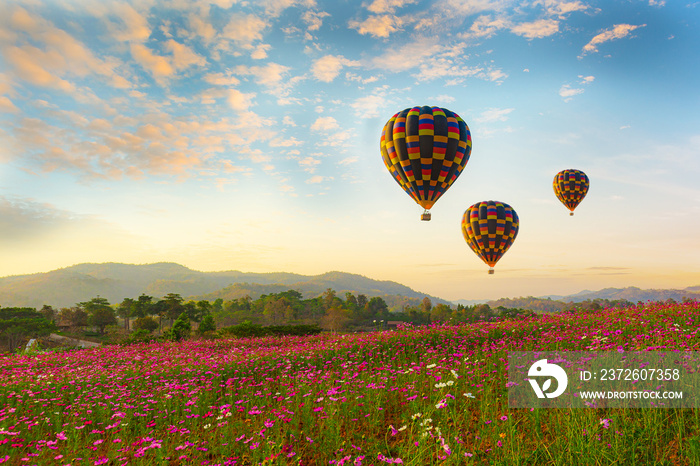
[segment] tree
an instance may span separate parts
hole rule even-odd
[[[425,313],[430,313],[430,312],[432,308],[432,303],[429,297],[427,297],[427,296],[423,298],[421,305],[421,311]]]
[[[144,317],[140,317],[136,319],[133,323],[133,329],[137,331],[140,330],[145,330],[149,332],[153,332],[155,330],[159,328],[159,323],[154,319],[150,316],[146,316]]]
[[[357,299],[357,305],[359,308],[363,308],[367,305],[368,301],[366,295],[362,294],[358,294]]]
[[[153,297],[146,295],[142,293],[137,299],[134,304],[132,312],[132,316],[137,317],[144,317],[152,314],[153,301]]]
[[[323,307],[325,311],[329,310],[333,305],[334,301],[336,298],[336,293],[333,289],[329,288],[327,288],[327,289],[323,294],[322,296],[323,300]]]
[[[271,299],[266,302],[263,310],[263,314],[266,318],[269,323],[274,325],[280,322],[284,318],[287,305],[286,301],[283,297],[279,299]]]
[[[88,313],[79,307],[72,307],[70,308],[61,308],[58,314],[59,325],[64,326],[68,326],[73,332],[88,325]]]
[[[165,316],[170,319],[172,324],[174,319],[178,318],[178,316],[184,311],[183,298],[179,294],[175,293],[169,293],[162,299],[166,303],[165,310]]]
[[[56,328],[54,323],[44,317],[41,313],[32,308],[4,308],[0,310],[0,335],[6,339],[9,350],[12,354],[23,339],[28,337],[33,338],[51,333]]]
[[[218,313],[223,311],[223,307],[224,301],[222,298],[217,298],[214,302],[212,306],[212,312],[214,313]]]
[[[211,313],[213,308],[212,304],[206,300],[201,300],[196,302],[193,312],[187,312],[190,319],[196,322],[200,322],[203,317]]]
[[[190,336],[191,330],[191,326],[190,321],[186,313],[182,312],[172,325],[171,332],[172,337],[174,341],[180,341]]]
[[[216,325],[213,316],[210,314],[208,314],[203,317],[201,322],[197,330],[197,334],[203,335],[207,333],[216,331]]]
[[[119,305],[117,310],[117,314],[124,320],[124,326],[125,330],[129,331],[129,320],[130,316],[134,313],[134,309],[136,306],[136,301],[131,298],[125,298]]]
[[[57,315],[57,313],[53,308],[52,306],[48,305],[43,305],[42,309],[38,311],[46,318],[46,319],[53,322]]]
[[[102,298],[98,295],[96,298],[92,298],[90,301],[86,302],[78,303],[78,306],[85,310],[89,314],[95,310],[98,309],[111,308],[109,303],[106,298]]]
[[[445,322],[451,317],[452,313],[452,309],[448,306],[444,304],[440,303],[428,311],[432,322],[440,321]]]
[[[78,305],[88,313],[88,324],[97,327],[99,330],[100,334],[104,334],[106,325],[115,325],[117,322],[114,309],[111,307],[107,299],[98,296],[87,302],[78,303],[80,304]]]
[[[332,331],[330,332],[335,332],[343,328],[350,320],[347,314],[347,311],[337,306],[332,306],[326,313],[321,320],[321,326],[326,329]]]
[[[99,333],[103,335],[105,334],[105,327],[109,325],[116,325],[117,321],[116,316],[114,310],[110,307],[105,308],[98,308],[92,311],[93,312],[89,315],[88,322],[89,324],[99,329]]]
[[[380,297],[372,297],[365,307],[367,311],[366,316],[368,320],[373,319],[385,319],[388,315],[388,306],[384,300]]]

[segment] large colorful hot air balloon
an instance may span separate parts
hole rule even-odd
[[[589,179],[585,173],[579,170],[573,169],[567,169],[561,171],[554,177],[553,184],[554,191],[558,199],[571,211],[569,215],[574,216],[574,210],[585,197],[589,188]]]
[[[406,109],[394,115],[383,127],[380,143],[380,149],[385,165],[396,181],[409,196],[424,209],[421,220],[430,220],[430,209],[459,176],[469,160],[472,146],[470,131],[465,122],[455,113],[444,108],[424,106]]]
[[[490,268],[488,273],[493,274],[495,265],[499,260],[512,245],[518,233],[519,227],[519,219],[514,209],[506,203],[495,201],[483,201],[473,205],[466,210],[463,216],[461,225],[464,238],[470,247]]]

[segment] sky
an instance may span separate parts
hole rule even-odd
[[[609,287],[682,288],[700,284],[700,2],[692,0],[534,0],[328,0],[131,0],[4,0],[0,5],[0,276],[45,272],[83,262],[178,263],[200,271],[292,272],[311,275],[337,270],[400,283],[447,300],[570,294]],[[473,149],[463,173],[432,209],[432,221],[420,222],[421,209],[395,182],[382,162],[378,141],[385,122],[402,109],[425,105],[445,107],[462,117],[471,130]],[[517,211],[521,226],[514,244],[488,276],[488,267],[468,247],[459,228],[463,212],[474,203],[489,200],[505,202]],[[573,217],[554,195],[551,182],[560,169],[582,169],[590,178],[590,190]]]

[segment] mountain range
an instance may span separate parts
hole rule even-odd
[[[338,296],[344,298],[346,292],[365,295],[369,298],[377,296],[382,297],[390,307],[400,309],[403,304],[417,305],[426,295],[434,303],[450,303],[442,299],[419,292],[395,282],[375,280],[359,275],[335,271],[313,276],[290,273],[249,273],[237,271],[209,272],[196,271],[175,263],[159,263],[139,265],[116,263],[84,263],[44,273],[3,277],[0,281],[0,307],[16,307],[23,306],[39,308],[46,304],[55,308],[70,307],[98,296],[105,298],[112,304],[121,302],[125,298],[136,298],[143,293],[159,299],[169,293],[176,293],[187,299],[228,300],[247,296],[257,299],[260,295],[281,292],[291,289],[300,291],[305,299],[317,297],[329,288],[335,290]]]
[[[116,263],[84,263],[44,273],[0,277],[0,307],[18,307],[23,306],[40,308],[47,303],[55,308],[70,307],[98,296],[105,298],[111,303],[119,303],[125,298],[136,298],[143,293],[159,299],[169,293],[179,293],[184,299],[229,300],[249,296],[255,300],[262,294],[277,293],[291,289],[300,291],[306,300],[320,295],[328,288],[334,289],[339,297],[344,298],[346,292],[365,295],[369,298],[377,296],[382,297],[391,309],[400,310],[405,304],[418,305],[424,297],[429,297],[432,303],[459,304],[471,305],[486,302],[492,305],[498,305],[500,301],[478,300],[460,300],[453,303],[412,289],[396,282],[375,280],[361,275],[335,271],[313,276],[282,272],[272,273],[251,273],[238,271],[204,272],[193,270],[179,264],[163,262],[143,265]],[[537,298],[565,302],[579,302],[599,298],[613,300],[624,299],[635,303],[639,301],[664,301],[670,298],[680,302],[684,297],[700,299],[700,285],[681,289],[606,288],[596,291],[586,290],[570,295],[550,295]]]

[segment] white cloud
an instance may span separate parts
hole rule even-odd
[[[489,38],[496,34],[498,31],[510,27],[510,22],[503,18],[497,18],[493,19],[491,15],[481,15],[472,24],[469,30],[469,32],[461,34],[460,37],[467,38]]]
[[[588,84],[592,83],[595,79],[595,77],[593,76],[584,76],[581,75],[577,76],[581,79],[580,83],[583,84]]]
[[[557,33],[559,29],[559,21],[552,19],[541,19],[536,21],[527,23],[522,23],[511,27],[511,31],[516,34],[530,39],[547,37]]]
[[[175,71],[169,60],[165,57],[155,54],[147,47],[139,43],[131,43],[131,55],[155,80],[162,83],[164,78],[167,78],[173,75]]]
[[[240,65],[235,68],[235,73],[242,75],[250,75],[254,76],[257,83],[269,87],[277,87],[282,80],[283,82],[284,76],[289,72],[289,67],[274,62],[270,62],[263,66],[250,66]]]
[[[170,51],[173,55],[172,62],[173,66],[178,70],[182,70],[194,65],[203,66],[207,63],[206,59],[196,53],[189,47],[183,44],[181,44],[170,38],[165,44],[166,49]]]
[[[317,80],[325,82],[331,82],[337,77],[344,66],[360,66],[359,62],[350,60],[342,56],[331,55],[327,55],[314,61],[311,68],[312,73]]]
[[[0,112],[17,113],[19,110],[8,97],[4,96],[0,96]]]
[[[308,156],[298,161],[299,165],[304,168],[305,171],[312,174],[315,173],[317,167],[321,162],[313,157]]]
[[[347,157],[338,162],[339,165],[349,165],[355,163],[359,161],[359,157],[355,156],[349,156],[351,157]]]
[[[309,10],[302,15],[302,20],[308,25],[307,28],[308,31],[315,31],[320,29],[322,25],[324,16],[325,18],[331,15],[326,12],[317,12]]]
[[[507,108],[503,109],[499,108],[494,108],[486,110],[478,117],[474,120],[482,123],[500,121],[505,121],[509,118],[507,116],[515,109],[511,108]]]
[[[275,138],[269,143],[270,147],[291,147],[296,146],[303,145],[303,142],[298,140],[293,137],[287,139],[279,138]]]
[[[310,126],[311,130],[318,131],[327,131],[339,128],[339,124],[335,118],[330,116],[325,117],[321,117],[317,118],[315,122]]]
[[[444,14],[448,14],[451,18],[457,16],[462,17],[471,16],[486,11],[498,11],[502,9],[507,2],[503,0],[443,0],[437,4],[443,9]]]
[[[252,14],[245,15],[236,12],[222,31],[222,36],[235,42],[240,46],[250,48],[252,43],[257,40],[262,40],[262,32],[269,24],[257,16]]]
[[[402,72],[421,65],[428,58],[439,54],[444,51],[443,45],[440,44],[437,38],[422,37],[415,40],[402,46],[397,49],[390,49],[382,55],[375,57],[372,61],[373,66],[388,72]],[[410,59],[405,58],[410,56]]]
[[[571,88],[571,85],[566,84],[561,87],[559,91],[559,95],[564,98],[565,101],[570,101],[573,96],[581,94],[584,92],[584,89],[578,88]]]
[[[416,2],[416,0],[373,0],[373,2],[367,7],[368,11],[376,14],[387,13],[391,13],[395,12],[397,8],[401,8],[407,5],[412,4]]]
[[[317,184],[321,183],[325,180],[331,180],[334,178],[330,177],[325,177],[320,175],[316,175],[304,181],[308,184]]]
[[[268,44],[259,44],[251,54],[251,58],[256,59],[262,59],[267,58],[267,51],[272,47]]]
[[[283,124],[290,126],[296,126],[296,124],[292,118],[288,115],[285,115],[282,120]]]
[[[223,86],[230,86],[239,84],[241,82],[238,78],[218,72],[219,73],[211,73],[204,75],[203,79],[207,82],[214,85]]]
[[[564,1],[550,0],[546,2],[547,14],[554,16],[558,16],[561,20],[568,14],[574,12],[587,10],[589,7],[579,1]]]
[[[374,90],[371,94],[359,98],[349,105],[355,110],[356,115],[361,118],[372,118],[382,116],[388,119],[393,113],[389,115],[385,115],[379,111],[387,107],[390,102],[386,97],[387,85]]]
[[[102,8],[107,6],[107,4],[100,5],[98,14],[100,13],[106,21],[108,29],[117,42],[131,42],[142,43],[149,39],[151,35],[151,29],[147,20],[144,16],[127,3],[112,3],[107,11]],[[115,15],[119,20],[119,22],[113,20]]]
[[[252,100],[257,95],[254,93],[243,93],[236,89],[228,89],[228,103],[234,110],[243,111],[247,110],[252,104]]]
[[[392,15],[382,15],[380,16],[371,16],[362,22],[351,20],[348,24],[350,28],[355,29],[362,35],[368,34],[374,37],[379,37],[386,38],[392,33],[399,31],[404,22],[402,18]]]
[[[626,37],[634,30],[647,25],[645,24],[640,25],[622,24],[618,24],[612,28],[604,31],[601,33],[593,37],[593,39],[583,47],[583,54],[599,52],[597,46],[610,41]]]

